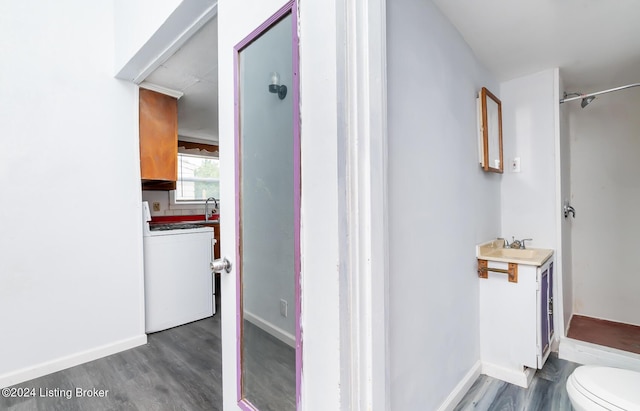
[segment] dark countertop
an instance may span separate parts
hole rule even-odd
[[[160,223],[150,223],[149,227],[151,231],[160,231],[180,229],[191,229],[205,227],[214,225],[219,224],[219,220],[211,220],[207,221],[192,221],[182,222]]]
[[[151,224],[149,228],[152,231],[162,231],[178,229],[188,229],[199,228],[203,225],[195,223],[167,223],[165,224]]]

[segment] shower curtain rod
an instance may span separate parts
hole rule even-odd
[[[593,93],[586,94],[582,94],[578,96],[569,98],[564,98],[560,100],[560,104],[561,104],[565,102],[571,101],[579,99],[583,99],[589,97],[620,90],[628,88],[640,86],[640,83],[632,83],[634,84],[630,84],[623,86],[614,88]]]

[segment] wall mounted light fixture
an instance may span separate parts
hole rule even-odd
[[[272,93],[277,93],[279,98],[282,100],[286,97],[287,93],[287,87],[284,85],[280,85],[280,75],[276,72],[272,72],[270,78],[269,91]]]

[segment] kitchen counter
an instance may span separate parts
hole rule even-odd
[[[208,226],[213,226],[219,224],[219,215],[213,215],[211,219],[205,220],[204,215],[178,215],[176,216],[161,216],[153,217],[149,225],[151,231],[160,231],[178,229],[183,229],[198,228]]]
[[[160,216],[153,216],[150,223],[173,223],[196,222],[205,222],[205,216],[202,214],[197,214],[193,215],[182,215]],[[219,214],[214,214],[210,217],[209,221],[214,221],[214,222],[219,220]]]
[[[151,231],[161,231],[181,229],[187,229],[200,228],[204,226],[208,226],[212,225],[211,223],[207,224],[208,223],[188,222],[178,222],[176,223],[152,223],[149,227]]]
[[[220,248],[220,233],[219,214],[214,214],[209,220],[205,220],[204,214],[198,215],[187,215],[165,216],[155,216],[149,223],[149,227],[151,231],[160,231],[182,229],[190,229],[208,227],[212,227],[214,231],[214,238],[216,239],[214,247],[214,258],[220,258],[221,253]]]

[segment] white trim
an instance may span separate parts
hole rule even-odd
[[[554,68],[554,81],[553,100],[551,103],[554,108],[554,132],[555,166],[555,177],[556,231],[556,243],[553,285],[553,290],[554,326],[554,330],[561,330],[565,332],[561,337],[567,336],[564,318],[564,281],[563,277],[564,265],[563,234],[563,217],[561,212],[563,203],[562,192],[562,164],[561,153],[560,106],[558,102],[560,98],[560,87],[559,68]],[[555,339],[558,340],[557,332]],[[569,232],[565,234],[572,235]]]
[[[146,81],[141,82],[138,87],[142,88],[160,93],[177,99],[179,99],[185,94],[181,91],[172,89]]]
[[[482,374],[525,388],[528,387],[534,376],[536,369],[526,367],[521,371],[505,368],[494,364],[483,362],[482,365]]]
[[[138,336],[112,343],[49,361],[27,368],[25,368],[0,375],[0,388],[8,387],[17,384],[88,362],[139,346],[143,345],[147,343],[147,335],[143,334]]]
[[[172,14],[142,47],[118,72],[115,77],[124,80],[139,84],[183,46],[193,35],[217,14],[218,5],[216,0],[213,4],[206,5],[202,3],[205,7],[201,9],[193,6],[199,4],[194,2],[182,2]]]
[[[560,339],[559,354],[559,358],[565,360],[588,365],[598,365],[628,369],[636,371],[640,371],[640,355],[620,350],[594,344],[569,338],[564,337]]]
[[[438,411],[449,411],[453,410],[466,394],[481,373],[482,364],[479,360],[467,373],[443,402],[438,409]]]
[[[179,123],[178,128],[179,141],[187,141],[197,143],[219,145],[219,136],[215,136],[198,130],[194,130],[181,128]]]
[[[340,328],[345,332],[341,350],[345,356],[343,371],[345,385],[341,394],[343,407],[355,410],[390,410],[390,398],[388,318],[388,278],[389,268],[387,199],[386,15],[386,0],[344,0],[339,6],[344,12],[344,19],[339,18],[338,42],[347,44],[337,61],[344,69],[344,77],[338,77],[339,98],[346,102],[339,112],[339,123],[345,126],[339,130],[339,138],[346,150],[346,156],[343,160],[346,173],[346,193],[343,206],[347,216],[345,242],[348,249],[348,264],[341,269],[346,270],[345,299],[341,301],[348,313],[344,318]]]
[[[271,335],[281,341],[293,348],[295,348],[295,336],[271,323],[256,315],[246,310],[243,313],[244,319],[250,322],[267,333]]]
[[[179,145],[178,150],[178,154],[197,156],[201,157],[214,159],[219,160],[219,151],[209,151],[205,149],[195,148],[188,148],[188,149],[184,147]],[[184,142],[186,140],[178,140]]]

